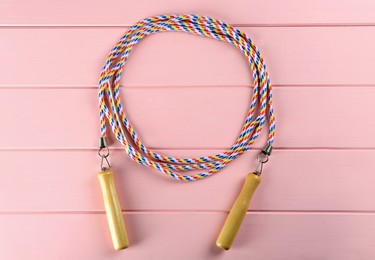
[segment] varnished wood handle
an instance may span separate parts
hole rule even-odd
[[[113,174],[111,170],[106,170],[99,173],[98,176],[103,195],[106,213],[108,222],[113,244],[115,250],[119,250],[127,248],[129,245],[127,234],[126,232],[121,209],[117,195],[114,183]]]
[[[230,249],[233,242],[243,220],[245,216],[250,203],[250,201],[253,195],[261,180],[260,176],[253,173],[247,175],[245,182],[241,191],[239,195],[233,205],[231,209],[223,227],[215,244],[220,248],[226,250]]]

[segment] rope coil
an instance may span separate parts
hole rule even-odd
[[[272,104],[272,87],[264,61],[261,54],[250,38],[246,34],[226,23],[209,17],[197,15],[168,15],[156,16],[144,19],[131,27],[110,52],[102,71],[99,83],[99,110],[101,137],[105,138],[107,130],[106,117],[117,140],[124,146],[129,157],[138,164],[151,167],[175,179],[183,181],[195,181],[212,175],[218,172],[251,147],[258,137],[267,120],[269,127],[267,143],[271,145],[274,141],[275,127],[275,119]],[[242,51],[248,61],[252,74],[254,88],[247,116],[238,138],[232,146],[222,153],[208,156],[189,158],[179,158],[163,155],[147,148],[138,137],[136,132],[130,123],[120,99],[120,80],[124,66],[134,46],[145,37],[155,33],[165,31],[180,31],[199,35],[230,43]],[[194,175],[184,175],[176,172],[186,172],[193,170],[202,170],[202,172]]]

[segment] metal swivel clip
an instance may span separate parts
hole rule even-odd
[[[102,171],[104,171],[110,169],[111,167],[107,157],[109,156],[110,152],[108,147],[106,141],[105,137],[101,137],[99,140],[99,147],[98,154],[101,158],[101,166],[100,166]],[[103,152],[103,149],[105,149],[105,152]],[[105,163],[106,165],[106,166],[104,165]]]
[[[269,144],[267,144],[258,155],[257,158],[258,162],[259,162],[257,167],[254,173],[255,174],[259,176],[262,174],[263,164],[267,163],[271,154],[272,150],[272,146]]]

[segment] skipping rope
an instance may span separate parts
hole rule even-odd
[[[243,32],[224,22],[210,17],[192,14],[175,14],[150,17],[138,22],[129,29],[110,52],[101,73],[98,88],[100,127],[99,155],[101,159],[101,171],[98,176],[102,191],[110,231],[114,248],[120,250],[128,247],[129,243],[118,198],[116,192],[112,171],[108,160],[109,150],[106,140],[108,122],[115,137],[124,147],[126,152],[130,159],[141,165],[154,168],[164,174],[179,181],[189,182],[203,179],[217,173],[249,149],[259,136],[264,126],[268,125],[268,137],[266,145],[258,155],[257,159],[259,163],[255,171],[248,174],[243,187],[232,207],[216,242],[217,246],[226,250],[230,248],[244,218],[253,194],[259,184],[263,164],[267,162],[271,153],[275,132],[275,119],[272,104],[272,87],[265,63],[261,53],[250,38]],[[237,139],[233,145],[224,152],[209,156],[190,158],[178,158],[161,154],[151,150],[139,139],[134,127],[130,123],[120,97],[120,81],[124,66],[134,46],[145,37],[152,34],[167,31],[179,31],[199,35],[226,42],[235,46],[245,55],[250,67],[253,83],[253,91],[247,116]],[[193,170],[200,170],[198,174],[191,175],[184,173]]]

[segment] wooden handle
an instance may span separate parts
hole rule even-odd
[[[111,170],[104,170],[98,174],[98,176],[103,195],[106,212],[107,217],[113,244],[115,250],[119,250],[127,248],[129,245],[127,234],[126,232],[121,209],[117,195],[114,183],[113,174]]]
[[[230,249],[231,246],[236,235],[245,216],[250,203],[250,201],[253,195],[261,180],[260,176],[253,173],[247,175],[245,182],[241,191],[239,195],[233,205],[231,209],[223,227],[215,244],[220,248],[226,250]]]

